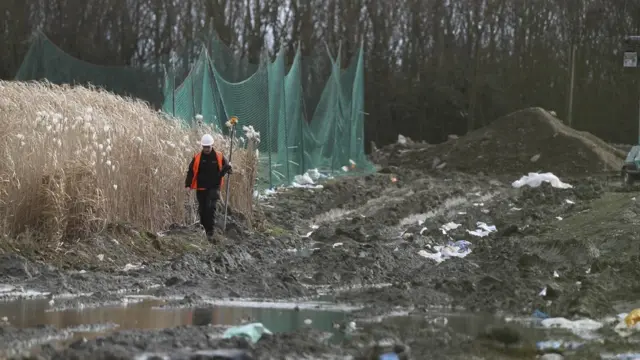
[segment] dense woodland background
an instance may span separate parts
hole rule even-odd
[[[285,46],[291,60],[297,43],[311,60],[326,43],[335,52],[340,42],[347,55],[352,56],[363,39],[366,53],[366,136],[380,145],[395,141],[398,133],[433,143],[443,141],[451,133],[462,134],[471,129],[480,127],[509,112],[527,106],[540,106],[557,112],[558,116],[576,128],[589,131],[609,141],[635,143],[637,139],[640,69],[623,69],[623,54],[627,47],[622,40],[625,34],[640,34],[640,0],[268,0],[2,0],[0,6],[0,78],[13,79],[29,47],[31,34],[38,28],[61,48],[73,56],[95,64],[144,67],[158,70],[168,63],[183,67],[196,58],[203,40],[212,30],[242,57],[256,63],[267,54],[272,56],[280,46]],[[572,117],[569,122],[569,93],[572,53],[575,53],[575,88]]]

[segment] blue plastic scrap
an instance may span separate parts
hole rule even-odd
[[[380,354],[379,360],[399,360],[399,358],[397,354],[395,353],[386,353],[381,355]]]
[[[549,318],[549,315],[541,311],[536,309],[533,313],[533,317],[541,319],[545,319]]]
[[[459,248],[459,252],[463,252],[467,251],[472,244],[471,242],[464,240],[460,240],[453,242],[454,241],[450,241],[446,244],[449,246],[454,247],[454,246]]]

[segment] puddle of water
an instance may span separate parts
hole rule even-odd
[[[210,324],[228,326],[236,325],[246,322],[260,322],[273,332],[291,332],[304,327],[311,327],[334,334],[333,322],[343,322],[348,314],[343,311],[315,309],[302,305],[297,310],[294,303],[291,307],[273,307],[271,303],[239,303],[235,306],[228,302],[223,305],[213,304],[209,307],[187,308],[158,308],[166,303],[157,299],[145,299],[122,306],[111,306],[53,311],[47,299],[27,299],[0,303],[0,319],[6,319],[11,325],[21,328],[35,327],[39,325],[51,325],[59,329],[69,329],[76,337],[103,334],[116,330],[135,329],[152,329],[169,328],[184,325],[206,325]]]

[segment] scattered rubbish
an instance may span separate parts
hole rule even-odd
[[[521,208],[513,207],[509,210],[514,211],[519,211],[523,210]]]
[[[473,243],[470,242],[465,240],[459,240],[455,242],[450,242],[449,241],[448,246],[453,247],[457,247],[462,251],[467,251],[469,246]]]
[[[101,254],[97,255],[98,260],[103,261],[104,259],[104,254]]]
[[[537,309],[533,312],[533,317],[541,319],[545,319],[549,318],[549,315],[544,312],[541,311]]]
[[[482,222],[477,222],[476,225],[478,229],[471,231],[472,230],[467,230],[468,233],[475,236],[482,237],[488,236],[491,233],[497,231],[497,230],[496,226],[492,225],[487,225],[486,223]]]
[[[562,217],[558,216],[555,218],[560,221],[564,220],[563,219]]]
[[[632,310],[629,314],[625,316],[624,320],[627,326],[627,327],[631,327],[635,326],[639,321],[640,323],[640,307],[636,309]]]
[[[531,162],[537,162],[540,158],[541,155],[540,154],[537,154],[533,155],[530,159]]]
[[[533,173],[533,172],[521,177],[520,179],[513,182],[512,185],[515,188],[520,188],[524,186],[527,186],[535,188],[540,186],[544,182],[550,183],[552,187],[556,188],[565,189],[572,188],[572,185],[563,182],[556,176],[550,172],[546,173]]]
[[[312,235],[314,231],[309,231],[309,232],[302,236],[302,238],[308,238]]]
[[[251,341],[252,343],[256,343],[261,338],[263,334],[273,334],[267,329],[266,329],[262,323],[252,323],[240,326],[232,327],[226,330],[223,335],[223,338],[244,337]]]
[[[398,135],[397,143],[403,145],[405,145],[407,143],[407,139],[403,135],[399,134]]]
[[[565,202],[569,204],[575,204],[575,202],[569,199],[566,199]]]
[[[601,328],[603,324],[594,320],[588,319],[581,319],[572,321],[565,318],[560,317],[558,318],[548,318],[541,321],[542,326],[549,328],[561,328],[569,330],[578,336],[584,339],[592,339],[597,338],[593,332]]]
[[[539,360],[562,360],[565,358],[561,355],[556,353],[547,353],[549,354],[545,354],[540,357]]]
[[[547,292],[547,287],[545,287],[539,292],[538,296],[542,296],[542,297],[546,296]]]
[[[419,234],[422,235],[423,235],[424,232],[428,230],[427,227],[424,227],[420,230]]]
[[[554,271],[553,276],[555,278],[559,278],[560,276],[558,272],[556,271]]]
[[[640,352],[636,353],[632,353],[616,354],[601,354],[601,359],[612,360],[640,360]]]
[[[584,345],[585,344],[581,342],[569,341],[558,340],[556,341],[541,341],[536,343],[536,348],[543,351],[546,350],[574,350]]]
[[[133,270],[139,270],[143,268],[144,268],[144,266],[140,264],[135,265],[133,264],[127,263],[124,268],[123,271],[126,272]]]
[[[294,178],[294,183],[298,184],[299,185],[315,185],[315,183],[308,173],[308,172],[301,175],[295,175]]]
[[[337,242],[339,243],[335,243],[331,246],[334,248],[336,248],[340,246],[343,246],[343,243],[341,242]]]
[[[461,224],[453,223],[452,221],[441,226],[440,228],[443,234],[445,234],[449,231],[454,230],[461,226]]]
[[[310,169],[306,172],[310,178],[314,181],[316,181],[320,179],[320,178],[325,176],[318,171],[320,170],[313,168],[315,169]]]
[[[379,360],[399,360],[399,358],[397,354],[395,353],[386,353],[381,355],[380,354]]]
[[[434,246],[433,249],[436,252],[429,252],[425,250],[421,250],[417,253],[421,256],[435,261],[438,263],[454,257],[463,258],[470,254],[472,250],[468,249],[468,245],[464,245],[457,242],[450,245],[444,246]]]
[[[312,324],[312,320],[310,319],[305,319],[304,322],[305,325],[310,325]]]

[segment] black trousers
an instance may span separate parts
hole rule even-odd
[[[196,193],[196,197],[198,202],[198,206],[200,221],[200,223],[204,228],[208,236],[209,235],[213,234],[215,223],[215,216],[217,201],[219,200],[220,194],[219,189],[209,189],[205,190],[198,190]]]

